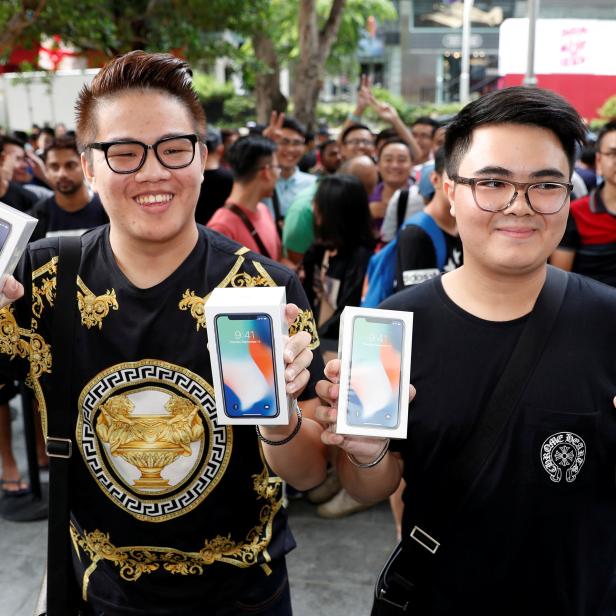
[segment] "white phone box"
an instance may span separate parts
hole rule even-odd
[[[341,434],[401,439],[405,439],[407,435],[413,320],[413,313],[409,312],[353,307],[345,307],[341,317],[338,356],[340,360],[340,383],[336,432]]]
[[[248,288],[215,288],[205,306],[205,314],[216,404],[218,424],[227,425],[287,425],[289,421],[289,405],[286,392],[285,369],[283,354],[288,328],[285,314],[286,304],[286,291],[284,287],[252,287]]]
[[[38,222],[37,219],[30,216],[0,201],[0,288],[1,290],[7,277],[13,273],[19,261]]]

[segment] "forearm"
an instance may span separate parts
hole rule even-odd
[[[402,461],[397,455],[390,452],[377,464],[370,468],[359,468],[351,463],[345,451],[339,450],[337,461],[337,469],[340,480],[343,486],[353,498],[365,503],[378,502],[385,499],[398,488],[402,475]]]
[[[318,485],[324,481],[326,474],[327,453],[320,437],[323,427],[309,417],[304,416],[300,430],[289,442],[283,445],[269,445],[263,441],[262,448],[268,464],[277,475],[299,490],[306,490]],[[294,412],[290,424],[286,426],[260,426],[260,430],[263,436],[269,440],[276,441],[283,440],[295,429],[298,419]]]
[[[420,150],[416,141],[409,129],[399,116],[392,120],[392,126],[402,140],[407,143],[411,151],[412,160],[415,160],[420,157]]]

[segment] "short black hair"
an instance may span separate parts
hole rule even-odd
[[[282,124],[282,128],[291,130],[301,135],[304,139],[305,142],[307,135],[306,128],[298,121],[292,117],[285,117]]]
[[[583,147],[579,157],[581,162],[590,167],[594,170],[596,163],[596,146],[593,142],[592,144],[588,144],[584,147]]]
[[[397,131],[393,128],[389,127],[382,130],[376,135],[375,140],[375,144],[378,148],[379,143],[385,141],[398,137]]]
[[[390,138],[386,140],[380,146],[378,150],[378,157],[380,157],[383,150],[386,146],[393,144],[397,144],[405,146],[412,160],[412,154],[408,143],[399,137],[393,137],[395,138]]]
[[[367,193],[360,181],[355,176],[344,174],[339,174],[324,177],[320,182],[314,197],[315,210],[319,213],[320,222],[315,225],[315,237],[318,242],[329,248],[338,250],[342,254],[348,254],[358,247],[363,246],[370,249],[374,247],[375,242],[372,230],[370,212]]]
[[[571,171],[573,171],[576,149],[576,145],[585,143],[586,129],[578,113],[563,97],[549,90],[525,86],[517,86],[489,93],[466,105],[453,119],[448,126],[445,139],[446,170],[450,177],[457,175],[460,162],[470,146],[473,132],[477,128],[488,125],[517,124],[533,126],[550,130],[559,140],[568,159]]]
[[[271,140],[258,135],[250,135],[239,139],[231,146],[228,152],[227,159],[233,173],[235,179],[240,182],[249,182],[254,179],[260,169],[263,165],[264,159],[272,160],[271,159],[277,148],[276,144]]]
[[[321,155],[322,155],[326,148],[331,145],[333,144],[337,144],[337,140],[329,139],[319,144],[318,149]]]
[[[14,145],[19,147],[23,149],[25,149],[25,142],[15,136],[11,135],[7,135],[1,138],[3,139],[5,145]]]
[[[340,142],[344,143],[349,133],[350,133],[356,130],[366,130],[373,134],[370,128],[364,124],[356,123],[357,124],[352,124],[345,129],[342,133],[340,137]]]
[[[72,150],[79,156],[79,151],[77,143],[75,137],[67,134],[66,135],[54,138],[50,145],[44,150],[43,159],[46,160],[50,151],[55,150]]]
[[[420,124],[424,125],[428,125],[432,127],[432,136],[441,125],[440,122],[428,116],[420,116],[412,122],[411,127]]]
[[[597,139],[595,146],[597,152],[599,152],[601,146],[601,142],[603,138],[606,134],[611,132],[616,131],[616,118],[615,120],[611,120],[604,125],[600,130],[598,134]]]
[[[53,137],[55,137],[55,130],[52,128],[48,126],[44,126],[44,127],[40,129],[40,134],[48,134]]]

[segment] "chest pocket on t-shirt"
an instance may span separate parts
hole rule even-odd
[[[526,405],[523,407],[524,421],[520,452],[525,479],[535,492],[540,491],[551,497],[566,496],[597,489],[602,477],[607,478],[610,474],[600,438],[600,412],[564,412]],[[613,468],[611,474],[613,479]]]

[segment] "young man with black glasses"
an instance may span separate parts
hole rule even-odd
[[[560,241],[566,226],[576,143],[584,141],[585,128],[577,113],[565,100],[547,90],[519,87],[491,93],[467,105],[447,128],[445,188],[464,248],[464,263],[460,268],[388,298],[382,308],[415,311],[411,381],[414,386],[407,440],[388,442],[381,438],[349,437],[323,431],[322,442],[339,447],[338,470],[342,483],[354,497],[377,502],[395,490],[401,478],[405,479],[403,530],[405,562],[398,571],[414,585],[398,595],[415,616],[463,614],[511,616],[549,614],[608,616],[616,611],[616,483],[616,416],[613,403],[616,386],[614,343],[616,339],[616,290],[587,278],[548,269],[546,261]],[[332,404],[317,408],[317,418],[330,424],[335,423],[338,386],[326,380],[317,385],[318,394]],[[537,361],[508,363],[521,338],[528,354],[536,353]],[[328,364],[326,374],[335,384],[340,368],[337,360]],[[373,614],[398,614],[391,604],[379,602]],[[561,304],[553,298],[557,280],[565,291]],[[544,311],[547,305],[555,308],[551,327]],[[500,391],[498,406],[490,402],[495,389]],[[534,348],[542,334],[547,336],[543,347]],[[472,461],[473,473],[464,476]]]
[[[73,295],[77,310],[74,339],[64,341],[74,349],[69,409],[50,408],[49,396],[59,351],[51,346],[57,297],[57,277],[64,265],[54,237],[30,245],[15,275],[26,287],[24,297],[0,312],[0,373],[4,379],[29,376],[44,422],[63,410],[72,416],[69,499],[72,519],[55,530],[72,545],[74,576],[83,614],[178,616],[255,614],[289,616],[291,609],[284,554],[294,547],[283,506],[282,481],[270,471],[299,456],[310,463],[314,472],[295,481],[300,490],[321,482],[326,466],[313,454],[320,451],[318,424],[293,412],[289,425],[262,427],[263,444],[252,426],[225,426],[217,423],[203,307],[216,287],[285,286],[288,300],[300,306],[287,306],[287,318],[297,318],[285,347],[286,383],[280,384],[293,398],[303,391],[303,408],[309,416],[315,378],[307,370],[312,355],[307,346],[319,344],[305,330],[316,331],[300,283],[289,270],[194,222],[194,215],[207,153],[201,140],[205,127],[204,113],[193,89],[188,64],[169,55],[133,52],[112,60],[78,96],[77,132],[85,175],[99,195],[111,223],[81,235],[81,256]],[[13,299],[19,294],[12,279],[5,294]]]

